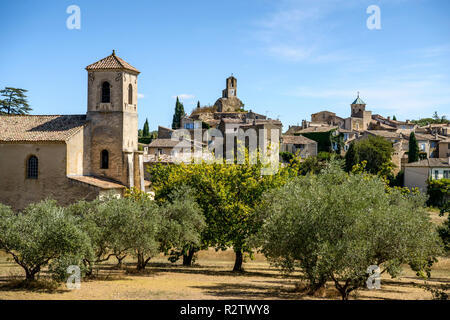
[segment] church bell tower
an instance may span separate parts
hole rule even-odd
[[[237,87],[237,79],[233,76],[231,76],[226,79],[226,87],[223,91],[222,94],[222,98],[238,97],[237,96],[237,91],[236,93]]]
[[[88,74],[88,101],[87,106],[88,134],[85,138],[85,144],[89,144],[89,151],[88,170],[91,175],[112,179],[121,183],[128,187],[139,186],[139,180],[136,176],[136,166],[139,166],[138,153],[138,143],[137,82],[139,71],[119,57],[113,51],[112,54],[86,67]]]

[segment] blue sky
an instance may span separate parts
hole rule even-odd
[[[33,114],[81,114],[86,112],[87,76],[84,67],[106,56],[115,48],[117,54],[142,72],[139,78],[139,116],[140,128],[148,116],[151,129],[171,124],[176,95],[181,97],[187,112],[191,111],[199,99],[202,105],[213,104],[225,86],[225,78],[232,73],[238,78],[238,94],[246,108],[281,120],[285,128],[310,118],[310,114],[322,110],[332,111],[343,117],[349,116],[350,105],[359,90],[370,111],[404,120],[431,116],[435,110],[450,117],[450,1],[444,0],[329,0],[291,1],[287,0],[169,1],[64,1],[0,1],[0,29],[2,33],[2,45],[0,51],[0,87],[10,86],[28,89]],[[81,10],[81,30],[69,30],[66,26],[68,5],[78,5]],[[365,11],[369,5],[378,5],[381,11],[381,30],[368,30],[366,22],[370,15]]]

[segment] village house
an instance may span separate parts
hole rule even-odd
[[[442,158],[446,157],[450,157],[450,138],[446,138],[448,139],[441,140],[439,143],[439,148],[438,146],[439,153],[439,157]]]
[[[83,115],[18,115],[0,116],[0,202],[9,205],[15,210],[19,210],[31,203],[47,198],[53,198],[61,204],[66,205],[81,199],[90,200],[107,193],[111,193],[121,196],[126,188],[135,187],[148,192],[149,182],[144,180],[143,163],[143,154],[138,149],[137,79],[140,72],[135,68],[116,55],[114,51],[111,55],[86,67],[88,83],[87,113]]]
[[[214,106],[209,106],[197,108],[193,110],[190,116],[183,117],[181,121],[181,128],[189,131],[192,141],[195,140],[195,130],[202,130],[202,142],[213,149],[215,148],[214,141],[218,138],[223,138],[223,149],[219,152],[213,150],[217,155],[221,154],[226,157],[227,144],[234,140],[234,148],[229,150],[237,151],[237,141],[239,130],[243,130],[244,134],[248,137],[250,132],[256,132],[257,141],[263,141],[266,143],[276,142],[272,140],[271,130],[278,130],[278,140],[276,141],[277,145],[281,136],[282,124],[279,120],[269,119],[265,116],[252,111],[248,111],[244,110],[244,104],[237,96],[237,79],[233,76],[226,78],[226,87],[222,92],[222,96],[215,102]],[[205,134],[209,128],[219,130],[222,137],[217,137],[209,134]],[[160,142],[155,140],[155,145],[150,147],[156,147]],[[249,140],[246,138],[245,145],[248,147]],[[261,133],[265,136],[260,137]],[[164,148],[169,149],[170,147]]]
[[[421,192],[425,193],[427,189],[427,179],[436,180],[444,178],[449,179],[450,177],[450,157],[445,158],[433,158],[421,160],[417,162],[409,163],[405,164],[404,179],[404,186],[410,188],[418,188]]]
[[[306,157],[316,156],[318,152],[317,142],[313,140],[300,135],[295,136],[283,135],[281,139],[281,145],[280,152],[289,152],[302,158],[308,158]]]

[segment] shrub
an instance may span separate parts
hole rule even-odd
[[[69,214],[65,209],[58,206],[55,201],[47,200],[38,203],[29,205],[24,211],[18,214],[13,213],[10,209],[4,206],[0,206],[0,248],[4,250],[12,256],[15,262],[24,269],[26,276],[26,280],[30,281],[35,279],[35,275],[41,271],[42,267],[46,266],[53,260],[59,259],[65,255],[84,255],[89,253],[90,241],[88,237],[79,227],[75,218]]]
[[[429,197],[428,201],[428,205],[431,206],[442,207],[450,198],[450,179],[441,179],[437,180],[427,180],[427,193]]]
[[[256,242],[269,260],[286,272],[291,272],[297,268],[303,273],[313,291],[323,286],[326,281],[333,281],[343,299],[348,299],[350,292],[364,286],[368,276],[366,272],[369,266],[376,265],[394,277],[400,272],[402,264],[407,263],[417,272],[423,275],[429,273],[431,264],[440,252],[440,240],[424,206],[425,198],[419,194],[402,195],[399,191],[393,190],[389,193],[385,192],[385,184],[379,177],[362,174],[346,174],[334,162],[317,176],[312,175],[295,178],[280,189],[266,193],[259,212],[264,223]]]

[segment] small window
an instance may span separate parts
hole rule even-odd
[[[103,150],[101,153],[101,169],[108,169],[109,167],[109,152],[107,150]]]
[[[128,104],[133,104],[133,88],[131,84],[129,84],[128,91]]]
[[[109,82],[105,81],[102,85],[102,95],[101,102],[104,103],[110,103],[110,86]]]
[[[439,178],[439,171],[437,170],[434,171],[434,176],[437,181]]]
[[[27,165],[27,178],[30,179],[37,179],[38,177],[38,158],[35,156],[31,156],[28,158]]]

